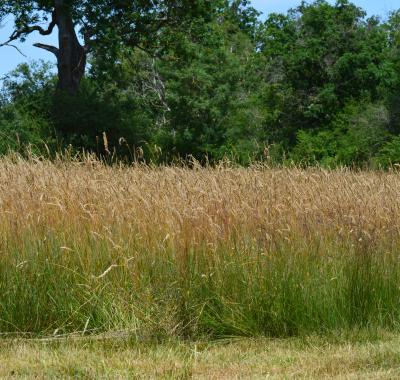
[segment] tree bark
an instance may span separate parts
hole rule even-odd
[[[87,56],[85,49],[79,42],[75,31],[71,13],[64,0],[55,0],[55,21],[58,28],[59,47],[56,55],[57,59],[58,73],[58,89],[74,96],[79,90],[80,83],[85,71]]]

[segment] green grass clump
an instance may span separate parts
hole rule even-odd
[[[8,241],[9,252],[0,268],[0,331],[17,333],[26,332],[43,335],[83,332],[100,332],[123,329],[142,339],[165,339],[173,337],[200,339],[205,337],[220,338],[230,336],[258,336],[283,337],[357,329],[397,329],[400,321],[400,264],[396,250],[389,252],[378,249],[361,251],[359,247],[349,242],[339,245],[333,241],[315,241],[308,241],[306,245],[300,240],[265,251],[248,244],[236,247],[222,246],[211,249],[206,246],[193,248],[184,253],[169,247],[158,250],[147,250],[145,246],[131,245],[117,251],[103,242],[97,242],[88,236],[70,249],[62,248],[66,242],[56,235],[39,245],[36,237],[32,235],[25,238],[22,248],[16,249],[17,242]]]

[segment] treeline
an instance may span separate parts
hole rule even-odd
[[[338,0],[334,6],[322,0],[311,3],[304,2],[286,14],[269,14],[265,22],[247,0],[227,1],[209,21],[199,17],[189,18],[179,30],[166,28],[158,35],[160,48],[149,52],[142,49],[115,45],[111,61],[107,50],[94,50],[90,55],[90,64],[77,96],[72,97],[56,91],[56,77],[50,65],[45,63],[23,64],[4,78],[0,104],[0,154],[11,150],[51,155],[65,149],[94,152],[102,156],[151,161],[158,163],[193,157],[200,161],[214,162],[226,158],[244,164],[260,160],[278,163],[318,164],[330,167],[342,165],[384,167],[400,162],[400,10],[392,12],[385,20],[367,16],[364,10],[346,0]]]

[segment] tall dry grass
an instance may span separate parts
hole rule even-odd
[[[0,160],[0,332],[55,334],[124,329],[139,337],[183,336],[193,338],[202,336],[257,335],[283,336],[363,327],[397,329],[400,321],[400,268],[399,264],[400,192],[400,176],[395,172],[355,172],[348,170],[327,171],[320,169],[273,169],[260,166],[249,168],[235,168],[225,165],[215,168],[187,167],[107,166],[89,157],[82,161],[62,160],[56,161],[24,160],[14,156]]]

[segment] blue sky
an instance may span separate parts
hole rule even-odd
[[[32,46],[33,43],[40,42],[51,44],[56,44],[56,36],[52,36],[43,38],[34,33],[27,40],[24,44],[16,44],[27,57],[24,57],[14,49],[9,47],[0,48],[0,77],[14,68],[20,63],[40,59],[48,60],[54,62],[54,58],[52,54]],[[377,15],[384,17],[392,10],[400,8],[400,0],[353,0],[356,4],[367,10],[369,15]],[[254,7],[264,13],[264,16],[271,12],[284,12],[300,3],[300,0],[253,0],[252,3]],[[0,30],[0,42],[5,41],[11,32],[11,22],[7,22]]]

